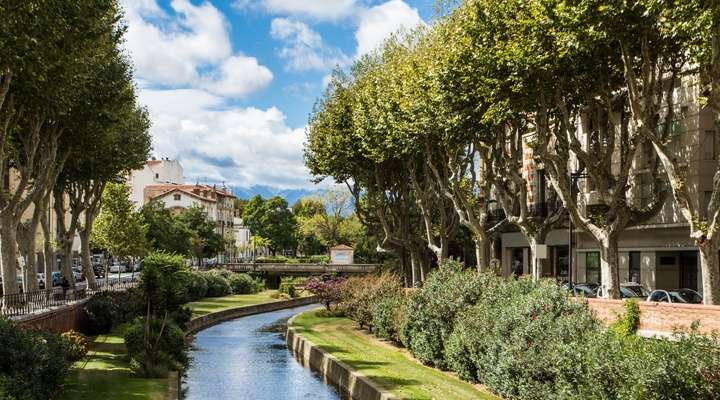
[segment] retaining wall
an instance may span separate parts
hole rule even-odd
[[[368,378],[355,371],[349,366],[323,350],[299,334],[291,325],[293,318],[288,321],[288,327],[286,337],[288,347],[295,357],[304,367],[309,368],[319,373],[325,381],[330,383],[355,400],[395,400],[399,398],[389,392],[383,390]]]
[[[83,306],[90,298],[87,298],[70,304],[64,305],[54,309],[35,314],[26,315],[18,318],[13,318],[19,325],[27,329],[40,329],[60,333],[71,330],[80,331],[84,331],[87,326],[87,318],[82,310]]]
[[[640,330],[649,333],[660,333],[671,334],[675,328],[689,328],[695,321],[699,322],[699,332],[704,333],[709,333],[713,331],[720,331],[720,306],[686,304],[662,303],[639,301],[640,315]],[[598,318],[608,323],[612,323],[624,314],[623,300],[597,299],[587,299],[588,307],[595,312]]]

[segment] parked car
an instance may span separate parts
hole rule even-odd
[[[594,298],[597,296],[597,292],[599,285],[595,283],[574,283],[576,284],[569,283],[565,283],[562,287],[568,291],[574,296],[583,296],[587,298]]]
[[[638,283],[632,282],[629,282],[620,284],[620,292],[621,298],[626,299],[630,299],[645,300],[649,294],[643,286]],[[596,294],[598,298],[603,296],[602,287],[599,287]]]
[[[651,292],[646,301],[676,303],[687,304],[703,304],[703,298],[701,294],[691,289],[685,289],[665,290],[659,289]]]
[[[73,266],[72,269],[74,278],[76,282],[80,282],[85,280],[84,273],[83,275],[81,267],[77,266]]]
[[[96,278],[104,278],[105,276],[105,268],[102,264],[96,263],[92,265],[93,271]]]
[[[117,262],[109,267],[109,272],[112,273],[122,273],[126,272],[126,266]]]

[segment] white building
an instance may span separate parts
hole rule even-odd
[[[236,256],[237,258],[248,259],[252,257],[252,250],[250,247],[250,243],[251,233],[249,229],[243,225],[242,219],[238,217],[234,217],[233,222],[233,229],[235,241],[235,246],[237,250]]]
[[[163,184],[184,184],[183,168],[179,161],[164,158],[159,160],[153,159],[148,161],[142,169],[135,170],[130,173],[127,179],[127,183],[130,188],[130,200],[134,202],[139,210],[145,204],[144,191],[145,187],[152,185]]]

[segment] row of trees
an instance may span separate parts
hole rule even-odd
[[[137,103],[130,62],[121,49],[125,28],[120,22],[121,14],[117,0],[96,0],[77,2],[57,0],[11,0],[0,3],[0,22],[3,32],[0,38],[0,180],[3,184],[0,199],[0,246],[3,290],[5,294],[17,292],[18,249],[23,261],[23,282],[25,291],[37,289],[36,233],[40,227],[44,236],[43,261],[46,277],[50,277],[56,245],[63,255],[62,271],[67,280],[74,283],[71,267],[72,243],[76,233],[80,235],[84,275],[93,278],[89,242],[94,221],[100,210],[103,191],[107,183],[120,179],[125,171],[139,167],[147,158],[150,147],[148,114]],[[57,232],[50,230],[51,207],[57,217]]]
[[[250,229],[253,235],[249,248],[253,250],[260,248],[267,248],[274,254],[283,253],[299,254],[307,256],[327,254],[329,248],[339,244],[354,245],[362,258],[374,258],[375,244],[365,228],[352,212],[352,200],[349,194],[343,191],[330,190],[321,195],[304,197],[298,200],[290,207],[286,200],[278,196],[266,200],[258,195],[249,200],[239,200],[236,205],[246,227]]]
[[[601,282],[607,297],[619,298],[618,237],[627,228],[647,221],[661,210],[670,192],[700,250],[704,293],[707,304],[720,304],[720,273],[718,265],[720,204],[720,170],[716,169],[712,198],[706,210],[688,182],[688,172],[668,148],[681,113],[677,103],[679,86],[694,89],[702,109],[720,115],[720,7],[717,1],[690,1],[648,0],[629,2],[493,0],[465,0],[431,26],[389,39],[381,50],[357,61],[348,72],[336,71],[327,90],[310,117],[305,154],[306,164],[319,181],[329,176],[347,185],[355,198],[356,214],[381,240],[381,245],[397,255],[410,282],[422,282],[434,258],[442,263],[459,232],[469,231],[475,244],[478,269],[488,266],[488,241],[503,225],[511,225],[526,237],[532,248],[543,243],[549,231],[568,219],[598,243],[601,257]],[[551,187],[544,204],[534,208],[528,198],[534,194],[522,167],[530,148],[534,166],[543,170]],[[582,173],[587,188],[594,190],[592,204],[580,195],[572,173]],[[652,191],[640,197],[640,178],[637,167],[642,160]],[[504,210],[504,219],[492,218],[491,203]],[[539,266],[533,265],[533,275],[539,277]]]

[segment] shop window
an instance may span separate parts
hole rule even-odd
[[[523,248],[513,248],[511,254],[511,273],[517,276],[523,275],[524,270],[523,265]]]
[[[641,252],[629,252],[629,281],[631,282],[640,283],[641,275]]]
[[[600,270],[600,256],[599,252],[586,252],[586,283],[600,283],[601,279]]]
[[[702,149],[704,157],[704,160],[715,160],[717,155],[716,152],[715,130],[705,130],[703,137]]]

